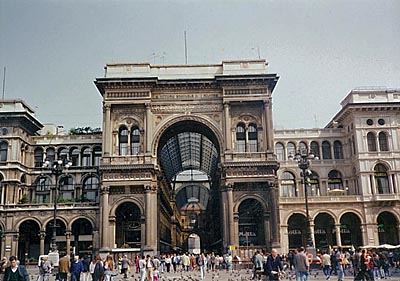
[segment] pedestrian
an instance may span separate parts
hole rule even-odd
[[[298,251],[299,251],[296,255],[295,257],[297,266],[297,268],[299,275],[299,279],[297,280],[304,281],[309,281],[309,263],[308,258],[304,252],[305,251],[304,247],[300,247]]]
[[[97,255],[94,260],[93,263],[94,263],[94,267],[92,276],[92,280],[95,281],[102,281],[104,276],[104,264],[100,256],[98,255]]]
[[[89,281],[90,276],[89,268],[91,261],[90,257],[86,254],[85,254],[82,260],[83,269],[81,274],[82,280],[83,281]]]
[[[40,280],[44,281],[48,281],[50,276],[50,274],[52,270],[52,265],[50,261],[49,261],[47,256],[45,256],[42,261],[40,265]]]
[[[322,266],[323,272],[326,278],[326,280],[330,280],[331,264],[331,258],[327,250],[323,255],[322,258]]]
[[[30,281],[28,273],[26,269],[23,265],[19,265],[19,264],[16,257],[12,255],[9,259],[9,265],[5,270],[4,277],[3,281]]]
[[[124,278],[128,278],[128,270],[130,265],[130,261],[127,256],[128,255],[124,255],[121,261],[121,272],[124,276]]]
[[[68,279],[68,275],[71,265],[71,263],[69,255],[64,255],[59,261],[59,266],[58,271],[59,277],[59,281],[67,281]]]
[[[252,262],[254,266],[253,267],[253,274],[252,278],[253,280],[257,279],[257,272],[261,271],[261,270],[263,267],[263,258],[259,251],[257,250],[253,256],[252,258]]]
[[[140,281],[145,281],[146,277],[146,263],[145,256],[141,256],[141,258],[139,260],[138,264],[140,275]]]
[[[147,281],[153,281],[154,277],[153,275],[154,265],[153,261],[150,255],[147,255],[146,260],[146,269]]]
[[[113,270],[114,272],[114,261],[112,256],[111,255],[107,255],[106,259],[104,263],[104,281],[112,281],[112,276],[114,275]]]
[[[71,281],[80,281],[80,275],[83,269],[83,265],[80,259],[79,260],[79,256],[75,255],[74,258],[73,262],[72,262],[70,267]]]
[[[269,276],[269,280],[279,280],[281,272],[283,271],[283,266],[281,257],[278,254],[276,249],[272,249],[270,254],[267,258],[264,269],[265,273],[265,274]]]
[[[196,257],[196,262],[199,268],[200,272],[200,279],[205,279],[205,271],[206,263],[206,259],[204,255],[204,253],[202,253]]]

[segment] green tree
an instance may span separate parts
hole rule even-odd
[[[74,128],[71,128],[69,132],[69,135],[87,135],[92,134],[101,133],[101,129],[100,128],[82,127],[78,127]]]

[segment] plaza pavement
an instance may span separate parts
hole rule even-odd
[[[232,272],[228,272],[225,270],[218,270],[220,271],[206,273],[204,281],[215,281],[219,280],[224,281],[246,281],[251,280],[251,270],[241,269],[243,270],[235,270]],[[195,281],[200,280],[200,275],[199,271],[193,271],[189,272],[163,273],[159,279],[159,281]],[[128,278],[124,280],[123,275],[119,274],[113,278],[116,281],[140,281],[140,275],[131,270]],[[326,280],[323,274],[322,270],[316,269],[311,270],[310,281],[322,280]],[[27,266],[31,281],[37,281],[38,277],[38,270],[37,266]],[[399,269],[393,270],[392,277],[384,280],[400,281],[400,271]],[[286,276],[281,280],[290,280],[295,281],[294,276],[287,272]],[[345,276],[344,280],[348,281],[350,280],[354,280],[354,276]],[[332,281],[336,281],[338,276],[333,276],[329,279]],[[49,281],[55,281],[55,276],[51,275]]]

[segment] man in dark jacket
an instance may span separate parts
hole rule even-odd
[[[5,270],[4,280],[2,281],[29,281],[29,277],[28,273],[26,269],[23,265],[19,265],[17,264],[17,260],[15,256],[11,256],[9,260],[10,264]]]
[[[266,261],[264,270],[267,276],[268,275],[269,276],[269,280],[279,280],[279,275],[282,270],[283,270],[283,266],[281,258],[278,254],[276,249],[272,249],[271,253],[272,254],[267,257],[267,261]]]

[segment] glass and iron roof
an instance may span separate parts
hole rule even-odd
[[[167,177],[171,181],[181,172],[188,170],[195,170],[202,171],[212,178],[215,177],[218,161],[218,153],[216,148],[212,142],[206,136],[196,132],[182,132],[168,139],[166,143],[161,150],[161,163]]]
[[[185,122],[171,127],[161,140],[161,149],[159,150],[160,162],[165,175],[175,190],[177,207],[183,210],[188,210],[188,208],[195,208],[205,210],[208,204],[210,187],[212,182],[216,180],[217,170],[219,158],[219,153],[217,148],[214,143],[213,135],[208,128],[204,128],[204,125],[194,122]]]

